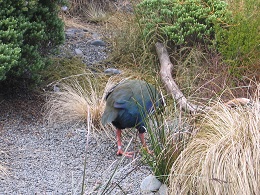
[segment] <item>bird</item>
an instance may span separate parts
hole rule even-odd
[[[154,86],[149,83],[145,81],[136,79],[132,80],[125,80],[120,82],[111,89],[106,95],[106,104],[104,112],[102,115],[101,122],[104,127],[108,123],[112,123],[116,130],[116,135],[118,150],[116,154],[121,156],[122,155],[129,157],[132,157],[133,152],[124,152],[122,147],[121,134],[123,129],[130,128],[135,128],[138,130],[141,143],[144,149],[151,153],[148,148],[144,136],[145,131],[146,133],[146,125],[145,121],[147,117],[155,111],[155,109],[160,107],[163,105],[162,96]]]

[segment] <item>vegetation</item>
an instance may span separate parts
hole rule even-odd
[[[193,97],[200,98],[229,98],[243,96],[245,97],[252,92],[259,80],[258,74],[253,74],[249,71],[240,72],[239,75],[230,68],[229,60],[231,60],[230,56],[225,57],[225,51],[230,43],[226,44],[226,34],[231,35],[233,30],[236,14],[243,18],[245,13],[250,13],[245,11],[235,13],[228,3],[223,1],[214,1],[213,7],[219,5],[213,9],[219,11],[215,17],[211,17],[213,12],[205,12],[210,19],[204,19],[193,18],[192,21],[198,20],[204,24],[205,29],[197,27],[197,34],[201,34],[201,36],[191,35],[185,37],[182,33],[189,30],[186,24],[181,23],[176,27],[184,27],[173,32],[173,26],[180,21],[171,21],[175,13],[179,13],[181,9],[172,12],[174,6],[167,5],[179,5],[183,2],[183,7],[194,6],[194,9],[188,8],[180,16],[190,16],[189,10],[209,9],[198,3],[195,5],[194,1],[188,5],[187,1],[143,1],[135,7],[135,15],[117,16],[118,20],[112,17],[112,24],[118,25],[123,24],[118,29],[120,33],[113,42],[116,47],[113,54],[116,54],[114,60],[122,66],[123,65],[135,70],[137,66],[139,71],[143,71],[144,75],[150,75],[157,71],[156,60],[154,49],[154,41],[160,40],[166,42],[169,50],[171,59],[176,66],[173,73],[177,82],[189,99]],[[167,113],[166,116],[157,116],[157,118],[152,120],[153,125],[149,126],[148,131],[150,138],[150,143],[154,152],[153,156],[146,155],[144,150],[144,159],[152,168],[156,176],[163,181],[167,183],[167,177],[170,173],[170,169],[171,165],[186,146],[187,139],[180,138],[176,144],[172,144],[174,128],[165,123],[167,116],[172,119],[177,117]],[[253,87],[241,88],[237,86],[248,83],[248,80],[240,80],[242,75],[251,79],[249,82]],[[183,129],[183,123],[191,116],[185,116],[180,119],[179,129]],[[258,51],[248,50],[246,56],[253,55],[257,56]],[[251,63],[247,70],[255,68],[259,75],[259,69]],[[194,132],[193,127],[186,123],[190,133]],[[260,42],[255,39],[255,44],[247,44],[255,48],[255,45]],[[198,116],[195,123],[199,123],[202,119]],[[181,44],[181,48],[176,49],[176,44]],[[245,58],[242,58],[243,63],[249,60]],[[242,45],[239,38],[236,43]],[[243,67],[235,61],[234,62],[239,67]],[[172,40],[175,44],[168,44]],[[200,46],[205,43],[205,48]],[[235,33],[240,34],[239,29]],[[256,83],[251,81],[257,79]],[[247,23],[252,22],[247,19]],[[172,27],[164,28],[168,25]],[[254,37],[259,36],[256,33]],[[198,2],[206,2],[204,1],[195,1]],[[253,6],[253,2],[249,3]],[[176,148],[180,149],[177,152]],[[226,51],[232,51],[232,49]]]
[[[167,41],[171,41],[175,44],[190,45],[200,42],[204,42],[208,39],[214,39],[215,32],[214,25],[217,24],[223,25],[227,20],[228,14],[227,5],[224,1],[218,0],[202,0],[188,0],[184,1],[174,0],[164,0],[166,1],[156,0],[152,1],[148,0],[144,0],[139,4],[137,6],[136,12],[144,38],[149,41],[151,39],[167,39]]]
[[[63,23],[58,17],[58,10],[57,3],[60,1],[47,1],[35,0],[31,1],[19,0],[13,0],[9,1],[0,1],[0,5],[1,9],[0,14],[1,18],[0,23],[0,54],[1,52],[0,61],[0,81],[4,80],[8,77],[14,78],[15,77],[22,77],[35,79],[39,78],[38,71],[44,68],[46,61],[46,57],[50,50],[54,48],[64,40]]]
[[[243,18],[243,12],[235,14],[227,2],[221,1],[178,1],[142,1],[134,7],[134,11],[135,15],[127,13],[116,13],[108,19],[103,19],[103,23],[107,23],[107,28],[105,33],[112,35],[110,39],[113,51],[109,60],[115,62],[121,68],[125,68],[132,69],[136,78],[146,76],[146,80],[150,81],[152,76],[158,77],[157,73],[156,58],[153,48],[152,48],[154,41],[160,40],[182,46],[176,50],[174,47],[168,47],[172,59],[176,64],[175,78],[186,94],[199,98],[212,97],[216,98],[224,94],[226,88],[232,87],[234,84],[232,72],[227,72],[229,64],[227,59],[232,59],[232,56],[226,55],[225,52],[232,52],[228,48],[232,43],[225,43],[230,40],[226,38],[232,34],[233,28],[235,28],[236,14]],[[199,180],[191,180],[190,178],[197,179],[201,177],[192,173],[187,173],[189,180],[185,180],[186,177],[176,172],[182,163],[188,163],[188,160],[183,161],[183,156],[189,148],[191,152],[195,151],[194,158],[202,154],[197,152],[207,152],[206,148],[198,147],[198,150],[192,150],[192,143],[196,143],[196,130],[199,137],[201,132],[211,132],[211,127],[206,123],[194,131],[193,121],[197,127],[207,120],[196,116],[196,120],[192,121],[190,116],[182,113],[174,106],[174,102],[170,100],[164,113],[157,113],[147,122],[149,139],[150,146],[154,153],[152,156],[143,151],[143,159],[152,169],[155,175],[162,181],[166,183],[175,191],[178,189],[172,187],[173,183],[180,184],[173,179],[177,175],[181,183],[188,192],[198,191],[186,182],[190,181],[196,184]],[[213,111],[204,117],[207,118],[214,117],[214,121],[219,121],[222,114],[216,115]],[[231,82],[224,86],[222,84],[223,76],[220,81],[216,78],[219,74],[225,74],[225,80],[231,80]],[[69,92],[79,88],[72,84],[73,88],[65,87],[65,93],[70,94]],[[96,102],[88,103],[99,108],[100,103]],[[195,168],[187,164],[187,170],[195,170]],[[204,193],[210,192],[211,187],[205,191],[200,191]],[[217,133],[214,133],[206,136],[214,137]],[[220,65],[213,69],[211,68],[214,64]],[[252,52],[251,48],[244,53]],[[90,93],[83,96],[88,98]],[[216,80],[210,84],[209,80]],[[65,97],[69,100],[73,97]],[[71,94],[78,94],[78,92],[74,92]],[[76,98],[80,99],[81,94]],[[199,171],[202,168],[196,167]],[[109,28],[114,30],[109,32]],[[200,48],[203,43],[204,48]],[[208,94],[212,89],[212,94]],[[102,112],[102,107],[98,112]],[[228,111],[223,111],[224,115]],[[61,103],[66,102],[62,99]],[[191,136],[194,132],[195,137]],[[207,144],[216,144],[214,142]],[[81,116],[85,115],[84,111]],[[209,81],[210,85],[206,85]],[[232,119],[234,123],[236,119]],[[256,124],[252,121],[252,125]]]
[[[146,150],[142,150],[143,158],[143,162],[149,165],[154,173],[160,181],[166,184],[169,182],[168,178],[173,164],[185,146],[190,136],[190,128],[188,119],[181,115],[177,109],[176,110],[176,105],[172,104],[173,105],[167,105],[163,113],[156,111],[152,117],[147,120],[147,129],[149,140],[150,146],[154,154],[148,154]]]
[[[260,166],[259,153],[260,119],[259,95],[256,95],[255,104],[247,107],[238,107],[235,109],[231,109],[217,102],[215,109],[210,112],[205,114],[198,127],[198,133],[194,136],[180,155],[173,164],[170,179],[171,194],[235,194],[243,192],[243,194],[257,194],[259,190],[259,170],[256,168]]]
[[[108,60],[124,71],[122,75],[110,78],[100,73],[94,74],[85,70],[85,66],[77,59],[53,59],[53,64],[42,71],[43,78],[58,88],[57,93],[49,93],[45,109],[45,118],[48,124],[60,123],[87,122],[91,125],[92,132],[100,135],[104,132],[111,138],[110,132],[100,124],[99,120],[104,108],[104,94],[112,85],[121,79],[130,76],[137,78],[142,78],[152,83],[160,84],[152,78],[158,78],[158,63],[154,50],[155,41],[163,41],[167,45],[172,62],[176,65],[173,73],[178,84],[189,100],[198,101],[221,98],[227,99],[233,96],[251,97],[251,89],[259,91],[259,66],[260,43],[259,28],[260,20],[258,12],[260,5],[259,1],[250,0],[246,1],[238,0],[215,1],[211,0],[143,0],[133,5],[133,13],[112,12],[108,14],[102,5],[108,5],[110,1],[84,1],[70,0],[69,5],[69,16],[81,16],[91,22],[106,24],[104,30],[111,45],[112,52]],[[154,153],[150,155],[143,151],[142,155],[144,162],[148,164],[159,179],[168,184],[172,193],[189,194],[212,194],[216,193],[227,194],[236,194],[242,191],[246,194],[257,194],[259,179],[259,171],[254,167],[259,167],[259,133],[259,106],[245,107],[230,109],[218,102],[216,107],[211,112],[201,115],[191,116],[179,110],[171,98],[166,95],[167,103],[166,110],[162,113],[157,113],[147,121],[148,126],[149,144]],[[42,8],[40,13],[52,9],[39,1],[30,1],[36,4],[24,5],[21,0],[15,4],[26,8],[17,10],[22,14],[18,16],[14,9],[4,9],[0,12],[11,17],[1,21],[0,30],[3,40],[0,44],[0,61],[3,65],[0,71],[0,80],[4,80],[7,74],[23,75],[27,70],[37,74],[44,63],[44,59],[39,55],[45,53],[49,45],[45,44],[49,39],[52,47],[56,45],[62,40],[62,32],[57,32],[58,39],[54,41],[55,34],[44,34],[43,30],[61,26],[58,19],[46,24],[47,19],[54,16],[50,13],[44,16],[36,13],[37,6]],[[38,25],[25,17],[23,13],[30,13],[38,21],[42,21],[42,25]],[[26,60],[29,55],[33,63],[29,65]],[[9,2],[1,2],[0,5],[9,6]],[[23,39],[29,41],[23,48]],[[255,99],[259,105],[259,93]],[[30,27],[30,38],[26,27]]]
[[[241,77],[246,70],[252,72],[259,69],[259,63],[260,45],[259,47],[260,37],[259,31],[260,21],[259,11],[260,5],[260,1],[252,1],[254,0],[242,1],[237,0],[230,2],[229,7],[232,12],[232,17],[230,17],[228,21],[229,25],[226,29],[218,30],[216,39],[219,50],[223,56],[225,61],[231,68],[232,73],[236,74]]]
[[[70,15],[74,16],[79,16],[82,18],[86,19],[90,22],[102,22],[107,16],[109,12],[107,11],[110,9],[111,3],[109,0],[84,0],[86,1],[78,0],[72,0],[70,1],[69,2],[69,11]]]

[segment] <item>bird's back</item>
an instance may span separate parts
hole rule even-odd
[[[111,122],[113,123],[113,125],[120,129],[142,126],[143,125],[143,119],[149,112],[153,111],[153,105],[159,106],[161,97],[155,87],[149,84],[144,81],[138,80],[128,80],[116,86],[110,94],[108,94],[107,99],[106,107],[104,113],[102,117],[102,124],[104,125]]]

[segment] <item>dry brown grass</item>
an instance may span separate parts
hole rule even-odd
[[[112,52],[109,57],[109,61],[113,63],[118,67],[126,67],[135,72],[131,75],[140,74],[147,79],[154,77],[157,73],[157,64],[156,57],[154,53],[149,50],[155,46],[153,45],[149,45],[142,39],[140,26],[138,25],[137,18],[134,14],[126,12],[126,13],[118,11],[109,17],[105,26],[104,33],[112,48]],[[137,2],[130,1],[134,6]]]
[[[45,123],[50,126],[56,125],[73,124],[86,123],[88,118],[90,121],[91,129],[94,131],[90,132],[99,135],[104,135],[104,133],[109,137],[115,137],[111,133],[112,127],[103,127],[100,121],[102,115],[104,110],[105,104],[105,96],[108,91],[117,83],[125,77],[122,75],[114,76],[109,78],[104,75],[96,76],[98,75],[90,74],[88,75],[81,75],[81,78],[75,77],[64,79],[64,81],[60,80],[61,81],[55,84],[58,86],[59,90],[55,92],[48,92],[46,95],[47,99],[45,104],[43,108],[44,118]]]
[[[91,114],[91,115],[94,120],[98,113],[102,111],[102,102],[98,96],[96,91],[95,86],[91,85],[91,87],[86,91],[80,84],[76,79],[69,82],[59,84],[60,91],[49,93],[47,102],[45,105],[45,112],[46,110],[45,119],[47,120],[48,124],[52,125],[56,123],[63,123],[76,122],[74,121],[81,122],[85,122],[87,115],[89,109]]]
[[[259,185],[260,181],[260,109],[259,95],[260,85],[258,85],[258,90],[254,105],[246,107],[239,107],[231,109],[219,103],[217,108],[206,114],[200,124],[199,131],[190,142],[175,162],[172,167],[170,179],[170,193],[173,194],[245,194],[260,194],[260,189]]]
[[[111,6],[112,2],[108,0],[70,0],[69,3],[69,9],[67,13],[67,15],[71,15],[69,16],[74,17],[80,16],[83,20],[83,18],[88,21],[91,22],[99,22],[104,20],[108,16]]]

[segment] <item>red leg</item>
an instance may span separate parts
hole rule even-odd
[[[121,137],[121,133],[122,133],[121,129],[116,129],[116,134],[117,144],[118,148],[117,155],[122,155],[123,153],[122,146]]]
[[[122,149],[122,145],[121,136],[122,130],[120,129],[116,129],[116,135],[118,150],[116,154],[119,156],[120,154],[120,156],[123,155],[127,157],[132,157],[133,152],[124,152]]]
[[[149,150],[149,149],[146,144],[145,138],[144,137],[144,133],[139,133],[139,137],[143,147],[149,154],[152,154],[153,152]]]

